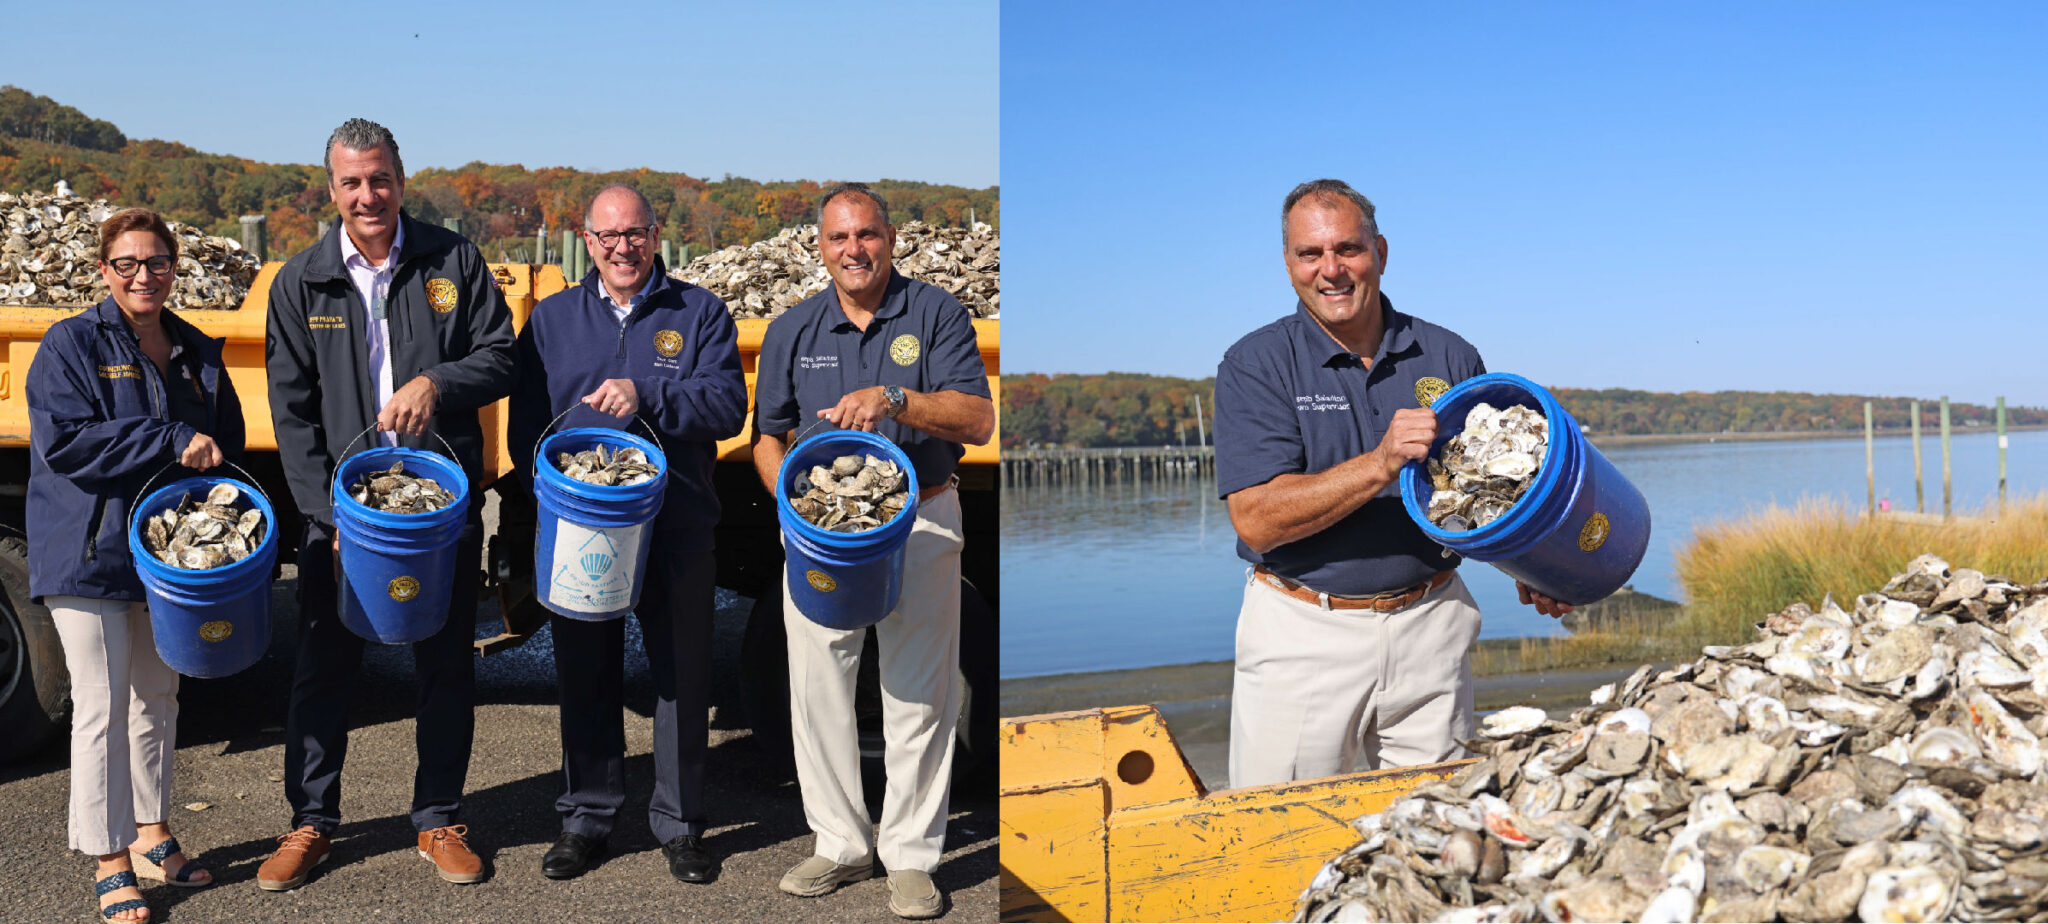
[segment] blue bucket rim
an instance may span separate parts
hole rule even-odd
[[[658,492],[664,489],[670,469],[665,453],[649,440],[625,430],[605,427],[579,427],[558,431],[542,438],[536,445],[532,463],[534,472],[553,489],[595,500],[621,500]],[[649,459],[657,463],[660,470],[652,480],[638,485],[616,486],[590,484],[565,476],[546,456],[554,441],[570,436],[587,436],[594,439],[621,440],[631,447],[643,450]]]
[[[467,474],[458,463],[438,453],[401,446],[378,446],[352,455],[339,462],[331,479],[331,502],[338,522],[345,503],[349,516],[375,526],[386,528],[422,527],[438,523],[446,516],[466,516],[469,488]],[[347,485],[355,473],[367,468],[365,459],[395,459],[405,462],[409,472],[416,461],[425,462],[452,476],[434,479],[455,496],[447,507],[424,514],[397,514],[374,510],[355,500],[347,491]],[[389,461],[379,468],[389,469]]]
[[[1506,385],[1522,390],[1545,415],[1550,437],[1544,460],[1528,490],[1499,518],[1474,530],[1448,531],[1428,520],[1426,497],[1434,495],[1424,462],[1412,461],[1402,467],[1399,479],[1403,504],[1411,519],[1430,539],[1457,551],[1459,546],[1485,546],[1514,533],[1534,517],[1556,491],[1569,457],[1576,458],[1577,424],[1549,392],[1527,378],[1510,373],[1487,373],[1463,380],[1432,403],[1433,409],[1454,405],[1473,392],[1489,386]],[[1429,452],[1433,458],[1448,440],[1463,430],[1462,416],[1454,431],[1443,426],[1444,414],[1438,411],[1438,433]],[[1560,434],[1570,434],[1572,439],[1559,439]]]
[[[841,429],[823,432],[789,448],[785,454],[777,477],[775,493],[778,517],[786,532],[793,532],[806,543],[837,549],[853,545],[865,545],[891,537],[897,532],[907,530],[915,523],[919,500],[915,469],[906,453],[891,440],[866,431]],[[909,489],[905,506],[894,519],[877,528],[857,533],[841,533],[819,528],[796,513],[791,505],[789,489],[794,480],[793,463],[802,447],[828,445],[835,442],[849,442],[878,447],[905,472]]]
[[[150,516],[130,516],[128,543],[131,556],[147,585],[153,580],[183,582],[184,576],[205,576],[209,579],[237,576],[244,570],[253,569],[267,553],[273,558],[277,547],[278,524],[274,506],[260,488],[236,478],[201,474],[175,481],[156,489],[137,503],[133,509],[137,513],[148,508],[159,514],[168,504],[158,504],[160,499],[167,500],[166,495],[175,490],[189,493],[202,483],[208,490],[221,483],[231,484],[254,502],[264,515],[267,527],[256,548],[242,559],[209,569],[186,569],[165,564],[148,551],[142,543],[141,534]],[[262,564],[262,570],[268,572],[270,565]]]

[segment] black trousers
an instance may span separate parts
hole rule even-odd
[[[632,617],[639,619],[656,695],[653,750],[654,788],[649,807],[649,825],[656,839],[664,843],[682,835],[702,835],[706,829],[702,785],[708,735],[709,679],[716,568],[712,551],[665,551],[658,536],[646,566],[641,600]],[[593,622],[551,616],[559,694],[565,789],[555,805],[563,817],[562,831],[602,840],[610,834],[624,799],[623,686],[624,618]]]
[[[310,526],[299,559],[300,636],[286,728],[285,791],[293,812],[292,829],[308,824],[331,835],[341,819],[341,773],[347,750],[348,712],[366,641],[341,625],[337,610],[339,598],[330,539],[318,537]],[[456,823],[470,759],[474,726],[474,627],[482,528],[480,512],[474,508],[458,542],[454,585],[447,622],[436,635],[411,645],[419,687],[416,712],[416,770],[410,819],[418,832]]]

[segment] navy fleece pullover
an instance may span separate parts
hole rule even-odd
[[[666,268],[656,260],[654,288],[622,323],[604,298],[598,274],[593,270],[578,285],[539,302],[518,338],[519,375],[512,399],[508,437],[521,484],[530,484],[534,449],[551,419],[574,407],[549,433],[572,427],[606,427],[646,434],[633,420],[610,417],[580,403],[606,379],[630,378],[639,397],[639,416],[654,426],[670,465],[663,507],[656,520],[656,532],[677,549],[709,549],[721,510],[711,482],[717,441],[738,435],[744,426],[748,400],[734,325],[721,299],[706,289],[666,277]]]

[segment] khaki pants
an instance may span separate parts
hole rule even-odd
[[[941,857],[947,818],[955,734],[962,692],[957,678],[960,594],[961,516],[957,490],[949,490],[919,504],[918,517],[906,547],[902,588],[897,607],[875,626],[884,712],[886,788],[878,840],[864,800],[854,708],[855,687],[865,630],[828,630],[800,614],[788,591],[786,570],[783,599],[788,640],[794,753],[807,822],[816,836],[815,854],[841,864],[864,864],[878,856],[886,869],[934,871]]]
[[[1369,609],[1335,610],[1295,599],[1248,575],[1237,631],[1229,761],[1229,786],[1243,787],[1454,759],[1465,754],[1458,742],[1474,735],[1473,688],[1469,651],[1480,630],[1480,614],[1460,575],[1407,608],[1386,614]]]
[[[136,824],[164,822],[168,813],[174,754],[179,676],[162,661],[155,648],[150,618],[144,603],[55,595],[45,598],[64,649],[73,702],[69,847],[97,857],[123,850],[136,839]]]

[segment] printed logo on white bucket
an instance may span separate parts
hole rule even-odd
[[[646,525],[593,530],[558,518],[553,553],[553,573],[549,580],[548,601],[559,608],[586,613],[608,613],[628,606],[635,577],[634,571]]]

